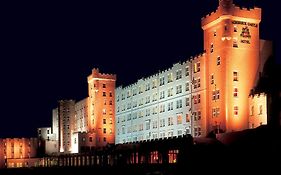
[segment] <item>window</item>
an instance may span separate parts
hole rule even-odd
[[[238,106],[234,106],[234,115],[237,116],[238,114]]]
[[[198,94],[198,102],[199,104],[201,100],[200,99],[200,94]]]
[[[111,93],[110,91],[109,96],[112,97],[112,92]],[[119,99],[118,100],[119,102]]]
[[[106,142],[106,137],[103,137],[103,141]]]
[[[112,118],[110,118],[109,124],[112,124]]]
[[[263,111],[262,110],[262,105],[260,105],[259,108],[259,115],[261,115]]]
[[[103,133],[106,133],[106,128],[103,128]]]
[[[49,131],[50,130],[47,130],[47,134],[50,134]]]
[[[101,110],[103,111],[103,115],[107,114],[106,113],[106,109]]]
[[[215,90],[217,91],[213,90],[212,95],[212,100],[215,100],[219,99],[220,96],[219,91],[220,90]]]
[[[228,28],[226,24],[224,27],[225,32],[226,31],[227,31]]]
[[[151,90],[150,89],[150,83],[148,83],[147,82],[145,91]]]
[[[182,77],[182,71],[180,70],[179,69],[176,73],[176,80],[183,78]]]
[[[161,77],[160,80],[160,85],[159,83],[160,86],[164,85],[165,82],[163,81],[165,80],[164,77]]]
[[[220,65],[221,61],[221,59],[219,55],[217,58],[217,65]]]
[[[182,124],[182,116],[183,115],[179,114],[177,116],[177,124]]]
[[[234,32],[235,32],[239,31],[237,30],[237,26],[234,26]]]
[[[103,119],[103,124],[106,124],[106,119]]]
[[[189,91],[189,82],[187,82],[185,88],[186,91]]]
[[[200,72],[200,62],[196,63],[194,63],[194,73]]]
[[[110,127],[110,134],[112,134],[112,129]]]
[[[168,120],[168,126],[174,125],[173,124],[173,117],[169,117]]]
[[[193,103],[196,104],[197,104],[197,96],[195,94],[193,97]]]
[[[103,92],[103,96],[105,97],[106,96],[106,92]]]
[[[173,102],[169,102],[171,103],[168,103],[168,111],[173,110]]]
[[[153,129],[156,129],[157,127],[157,121],[153,121],[152,125],[153,123]]]
[[[201,120],[201,111],[198,111],[197,114],[197,120]]]
[[[251,106],[250,115],[251,116],[255,115],[254,114],[254,106]]]
[[[238,97],[238,88],[234,88],[234,92],[233,95],[234,97]]]
[[[233,74],[233,81],[238,81],[238,72],[234,71]]]
[[[177,100],[176,103],[176,108],[179,109],[177,108],[182,108],[182,100]]]
[[[146,130],[149,130],[150,128],[150,120],[146,120]]]
[[[153,80],[152,85],[152,89],[156,88],[157,84],[157,80]]]
[[[163,92],[160,92],[160,99],[161,99],[165,98],[165,91],[161,91]]]
[[[103,88],[106,88],[106,84],[103,84]]]
[[[218,90],[216,90],[216,99],[219,99],[220,97],[220,91]]]
[[[92,142],[93,141],[92,137],[89,137],[89,142]],[[75,140],[76,142],[76,137]]]
[[[190,106],[190,103],[189,98],[186,98],[186,106]]]
[[[169,75],[168,73],[168,83],[173,82],[173,76],[171,72]]]
[[[212,54],[214,50],[214,46],[213,43],[211,43],[210,50],[210,51]]]
[[[169,88],[168,91],[168,97],[174,96],[173,95],[173,88]]]
[[[176,94],[182,93],[182,85],[178,85],[177,87],[176,85]]]
[[[238,48],[238,43],[236,38],[233,38],[233,47]]]
[[[211,84],[214,84],[214,74],[212,74],[211,77]]]
[[[187,67],[185,68],[186,72],[185,75],[188,76],[189,76],[189,67]]]
[[[217,35],[217,32],[215,30],[213,34],[216,38]]]

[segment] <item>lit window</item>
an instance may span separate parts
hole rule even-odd
[[[194,63],[194,73],[199,72],[200,72],[200,62],[196,63]]]
[[[221,59],[219,55],[217,58],[217,65],[220,65],[221,61]]]
[[[234,106],[234,115],[237,116],[238,114],[238,106]]]
[[[168,73],[168,83],[173,82],[173,76],[171,72],[169,75]]]
[[[234,88],[234,92],[233,96],[236,97],[238,97],[238,88]]]
[[[238,81],[238,72],[234,71],[233,74],[233,81]]]
[[[183,115],[179,114],[177,116],[177,124],[182,124],[182,116]]]

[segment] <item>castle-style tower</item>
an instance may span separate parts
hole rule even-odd
[[[259,24],[261,20],[261,9],[257,8],[251,9],[241,8],[234,5],[232,0],[220,0],[218,9],[202,19],[202,28],[204,31],[204,49],[206,50],[207,58],[206,68],[207,88],[208,92],[207,93],[207,127],[208,131],[216,130],[217,131],[235,131],[248,128],[248,118],[249,114],[248,105],[248,97],[255,84],[256,77],[258,77],[259,55]]]
[[[88,78],[88,87],[89,99],[88,110],[89,108],[88,117],[88,132],[96,134],[96,146],[104,146],[108,143],[114,143],[115,139],[115,99],[115,87],[116,75],[108,74],[103,74],[99,72],[99,69],[93,69],[91,74]]]

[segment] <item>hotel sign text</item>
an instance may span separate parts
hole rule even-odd
[[[258,24],[254,23],[247,22],[241,21],[232,21],[233,24],[248,25],[246,26],[257,27],[258,27]]]

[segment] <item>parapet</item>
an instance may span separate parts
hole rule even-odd
[[[89,81],[94,78],[101,79],[105,79],[116,80],[116,76],[117,75],[113,74],[100,73],[98,68],[94,68],[93,70],[92,68],[92,74],[88,76],[88,81]]]
[[[227,7],[224,7],[220,5],[214,12],[212,12],[201,18],[201,25],[202,27],[214,21],[222,16],[227,15],[240,17],[245,18],[250,18],[255,19],[260,21],[261,19],[261,8],[253,7],[255,8],[247,8],[236,6],[234,5],[236,4],[232,4]]]
[[[263,98],[268,96],[263,92],[261,93],[253,94],[249,95],[249,98],[255,99],[256,98],[261,98],[262,97]]]

